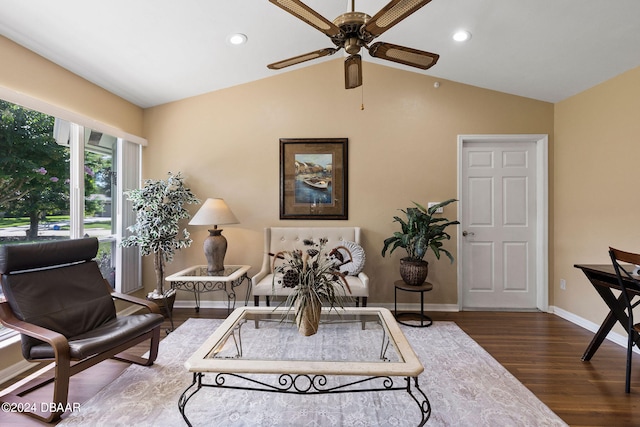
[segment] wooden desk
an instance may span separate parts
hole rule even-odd
[[[613,265],[609,264],[601,265],[586,265],[576,264],[574,267],[582,270],[600,296],[610,309],[610,311],[586,350],[582,357],[582,361],[589,361],[597,350],[617,321],[621,324],[626,332],[628,323],[628,317],[625,312],[626,306],[621,293],[616,299],[612,289],[621,290]],[[640,289],[636,288],[634,283],[627,278],[624,283],[629,285],[629,291],[632,299],[636,296],[640,296]],[[640,337],[637,333],[634,333],[634,340],[637,344]]]

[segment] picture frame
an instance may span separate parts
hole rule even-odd
[[[280,219],[292,219],[343,220],[348,219],[348,138],[280,138]]]

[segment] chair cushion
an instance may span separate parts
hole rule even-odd
[[[254,286],[252,290],[254,296],[287,296],[291,294],[294,288],[286,288],[277,282],[272,287],[273,274],[267,274],[263,279]],[[345,288],[346,296],[359,297],[368,297],[368,290],[364,285],[361,279],[356,276],[344,276],[351,290],[350,294]]]
[[[32,271],[4,276],[3,289],[13,311],[17,318],[58,332],[69,338],[99,327],[116,316],[115,306],[96,263],[92,261],[53,269]]]
[[[0,274],[6,274],[17,271],[36,269],[90,260],[96,257],[99,244],[97,238],[85,238],[81,239],[65,240],[42,242],[28,244],[6,245],[0,246]]]
[[[329,252],[328,256],[333,259],[339,271],[346,275],[356,276],[363,271],[366,259],[365,253],[362,247],[357,243],[350,241],[344,241],[342,244],[335,247]]]
[[[70,355],[72,359],[82,359],[106,351],[141,335],[149,331],[162,324],[164,319],[161,314],[153,313],[147,313],[143,314],[118,317],[95,329],[77,336],[69,338]],[[25,354],[25,358],[33,360],[36,359],[49,359],[54,358],[54,352],[52,347],[44,342],[30,347],[29,353]]]
[[[346,241],[356,241],[356,229],[353,227],[270,227],[270,241],[268,242],[268,252],[275,255],[280,252],[292,251],[297,249],[303,250],[307,247],[303,244],[305,240],[311,240],[318,243],[322,237],[327,240],[325,248],[328,252],[331,248],[341,245]],[[271,269],[273,273],[273,267],[282,263],[282,260],[272,258]]]
[[[32,271],[4,276],[3,289],[13,312],[17,318],[60,333],[68,338],[74,337],[103,326],[117,317],[113,300],[96,263],[91,261],[52,269]],[[43,343],[37,339],[23,335],[22,340],[23,354],[25,358],[30,358],[30,348]]]

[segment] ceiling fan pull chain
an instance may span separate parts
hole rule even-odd
[[[361,85],[361,111],[365,109],[364,106],[364,85]]]

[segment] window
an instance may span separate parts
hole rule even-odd
[[[114,204],[118,200],[111,195],[117,195],[117,185],[116,172],[113,162],[116,151],[116,138],[96,132],[90,130],[89,144],[85,144],[85,159],[84,164],[85,180],[85,188],[84,229],[85,235],[98,237],[101,243],[96,259],[104,278],[108,280],[112,287],[116,287],[116,276],[115,255],[117,238],[115,214],[116,210]]]
[[[137,248],[119,248],[117,243],[127,227],[135,221],[135,216],[125,211],[132,209],[123,195],[123,189],[136,188],[140,182],[140,168],[141,146],[116,137],[38,112],[0,99],[0,212],[0,244],[75,238],[94,236],[99,238],[100,244],[96,259],[104,276],[116,290],[130,292],[140,288],[140,263]],[[3,331],[0,326],[0,340]]]
[[[59,145],[69,147],[72,154],[70,163],[71,177],[71,187],[76,189],[72,194],[83,194],[83,198],[71,196],[70,237],[96,237],[101,241],[96,259],[104,276],[115,289],[116,285],[116,269],[114,256],[117,242],[116,212],[118,189],[116,164],[113,160],[117,158],[117,138],[91,129],[81,127],[56,118],[54,129],[54,137]],[[73,170],[78,171],[78,179],[73,179]]]
[[[53,117],[0,100],[0,151],[2,155],[0,162],[0,244],[41,239],[68,238],[69,200],[69,148],[58,145],[52,134],[55,121]]]

